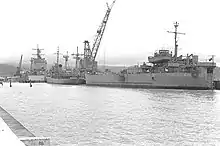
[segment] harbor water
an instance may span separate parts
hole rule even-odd
[[[31,89],[27,83],[12,83],[11,89],[6,82],[3,87],[0,87],[0,105],[5,109],[35,135],[42,136],[51,137],[51,145],[55,146],[58,145],[114,145],[175,145],[220,145],[220,91],[173,90],[171,89],[135,89],[115,88],[84,86],[58,85],[54,85],[42,83],[34,83]]]

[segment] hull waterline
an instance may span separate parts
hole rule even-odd
[[[64,79],[60,79],[48,77],[47,78],[46,77],[47,83],[52,84],[56,84],[71,85],[78,85],[85,84],[85,79],[81,78],[76,78]]]

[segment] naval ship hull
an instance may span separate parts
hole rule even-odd
[[[136,88],[152,88],[171,89],[182,89],[203,90],[207,90],[212,89],[212,83],[208,81],[205,77],[200,76],[196,77],[194,77],[189,73],[156,73],[152,74],[148,73],[143,73],[139,74],[126,74],[122,76],[115,74],[111,74],[95,75],[87,74],[85,75],[86,79],[86,85],[104,86],[111,87],[115,87]]]
[[[29,75],[28,77],[30,82],[31,79],[31,82],[36,83],[41,83],[46,82],[46,78],[45,75]]]
[[[47,83],[52,84],[56,84],[71,85],[76,85],[85,84],[85,79],[81,78],[76,78],[78,77],[74,78],[75,77],[66,79],[62,78],[57,79],[59,78],[55,78],[47,77],[46,80]]]

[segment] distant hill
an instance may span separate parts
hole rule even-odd
[[[10,76],[14,74],[15,73],[17,68],[16,69],[16,64],[0,64],[0,76]],[[109,69],[113,72],[118,72],[125,68],[124,66],[120,66],[108,65],[98,65],[98,69],[102,71],[106,70],[104,69]],[[220,67],[216,67],[214,71],[214,76],[215,80],[220,80]],[[29,68],[29,64],[23,64],[22,66],[23,70],[24,68],[28,69]],[[52,64],[48,64],[48,68],[51,68]]]
[[[13,75],[16,71],[16,67],[12,65],[4,64],[0,64],[0,75],[3,76],[9,76]]]

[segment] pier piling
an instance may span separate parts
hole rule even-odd
[[[12,87],[11,80],[10,81],[10,87]]]
[[[30,87],[32,87],[32,84],[30,79]]]

